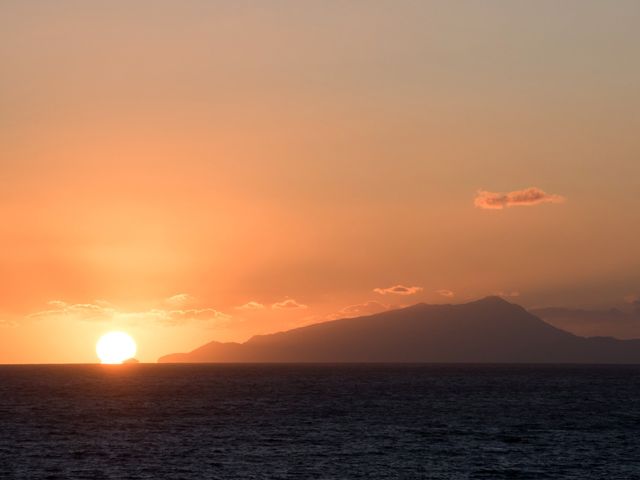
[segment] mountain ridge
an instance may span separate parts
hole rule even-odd
[[[577,336],[548,324],[519,305],[511,303],[496,295],[463,304],[432,304],[420,303],[403,308],[360,317],[339,319],[318,323],[280,332],[255,336],[243,343],[210,342],[190,352],[166,355],[158,359],[160,363],[253,363],[342,362],[441,363],[640,363],[640,340],[618,340],[611,338],[587,338]]]

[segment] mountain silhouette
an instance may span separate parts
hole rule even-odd
[[[499,297],[488,297],[471,303],[452,305],[417,304],[409,307],[368,316],[324,322],[274,334],[254,336],[244,343],[227,343],[211,342],[188,353],[177,353],[164,356],[158,360],[163,363],[233,362],[401,362],[500,363],[640,363],[640,340],[619,340],[607,337],[580,337],[551,326],[518,305],[510,303]]]

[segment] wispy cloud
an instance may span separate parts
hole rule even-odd
[[[373,291],[379,294],[384,295],[388,294],[403,295],[412,295],[417,293],[423,290],[423,287],[413,286],[409,287],[402,285],[396,285],[391,287],[381,288],[375,288]]]
[[[546,203],[562,203],[567,199],[561,195],[549,194],[536,187],[531,187],[526,189],[505,193],[493,192],[482,190],[478,191],[474,201],[476,207],[484,209],[504,209],[505,207],[520,206],[531,206]]]
[[[171,325],[180,325],[194,321],[210,323],[225,323],[231,320],[233,317],[211,308],[204,308],[202,309],[172,310],[168,311],[160,311],[160,320]]]
[[[243,305],[236,307],[235,308],[239,310],[262,310],[266,308],[264,304],[254,301],[249,301]]]
[[[112,307],[95,303],[90,303],[70,304],[57,300],[47,302],[50,308],[30,314],[28,318],[38,319],[61,318],[69,320],[76,320],[92,322],[110,322],[120,313]]]
[[[333,314],[328,315],[326,318],[332,320],[343,318],[350,318],[375,314],[392,308],[392,306],[375,301],[369,301],[360,304],[356,304],[345,307]]]
[[[518,291],[498,291],[493,293],[493,295],[494,295],[505,298],[513,298],[518,297],[522,294]]]
[[[443,297],[452,298],[455,296],[454,292],[448,289],[440,289],[435,292]]]
[[[293,299],[287,299],[280,302],[277,302],[272,305],[272,309],[292,310],[297,309],[304,309],[308,308],[308,306],[300,303]]]
[[[60,301],[53,301],[48,304],[51,308],[30,314],[27,318],[36,319],[60,319],[91,322],[102,322],[107,323],[115,321],[149,322],[149,321],[167,325],[180,325],[191,322],[197,322],[211,324],[227,323],[233,317],[212,308],[190,309],[164,309],[158,308],[139,311],[133,311],[121,310],[109,305],[94,303],[70,304]]]
[[[188,294],[184,293],[180,293],[167,298],[164,301],[165,304],[172,306],[184,306],[191,303],[195,301],[195,298]]]

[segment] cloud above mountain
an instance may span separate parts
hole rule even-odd
[[[435,292],[440,295],[448,298],[452,298],[455,296],[454,292],[448,289],[440,289]]]
[[[497,210],[515,206],[532,206],[544,203],[561,203],[567,200],[564,196],[553,194],[549,194],[542,190],[536,187],[531,187],[524,189],[505,193],[482,190],[478,191],[474,201],[475,206],[482,209],[492,209]]]
[[[277,302],[272,305],[272,309],[288,310],[303,309],[307,309],[308,306],[300,303],[293,299],[287,299],[280,302]]]
[[[372,290],[378,294],[385,295],[389,294],[398,295],[404,295],[402,296],[412,295],[422,291],[424,288],[417,286],[412,286],[396,285],[391,287],[381,288],[376,288]]]
[[[375,314],[395,307],[391,305],[384,304],[376,301],[368,301],[363,303],[351,305],[345,307],[333,314],[328,315],[326,318],[332,320],[343,318],[350,318]]]
[[[234,307],[238,310],[262,310],[266,308],[264,304],[254,301],[250,301],[246,303],[237,307]]]

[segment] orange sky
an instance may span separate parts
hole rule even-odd
[[[530,308],[555,305],[591,308],[620,305],[640,291],[640,196],[640,98],[639,3],[631,1],[503,2],[394,1],[306,2],[268,0],[254,4],[234,1],[98,2],[9,0],[0,4],[0,214],[0,362],[95,362],[94,341],[107,330],[124,329],[138,339],[140,360],[151,361],[168,352],[189,350],[209,340],[235,340],[318,321],[419,302],[455,302],[499,292]],[[416,288],[384,290],[397,285]]]

